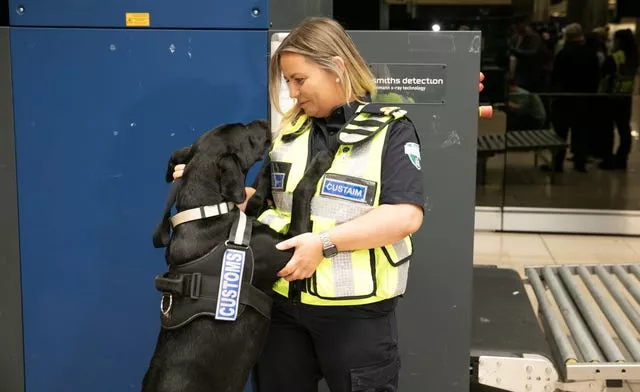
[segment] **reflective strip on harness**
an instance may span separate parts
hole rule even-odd
[[[174,228],[179,225],[190,221],[204,219],[221,215],[226,214],[235,208],[235,204],[228,202],[224,202],[214,205],[204,206],[183,211],[180,212],[171,217],[171,223]]]

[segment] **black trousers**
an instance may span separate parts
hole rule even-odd
[[[619,165],[626,166],[632,143],[630,122],[632,113],[632,97],[620,97],[610,98],[609,103],[608,112],[609,116],[606,129],[605,146],[607,154],[605,160]],[[620,141],[618,148],[615,154],[613,153],[614,139],[614,124],[618,133]]]
[[[397,299],[388,300],[373,304],[357,306],[311,306],[292,301],[276,294],[269,336],[254,375],[254,382],[258,392],[317,392],[319,379],[324,378],[332,392],[397,392],[400,359],[398,352],[395,310]]]
[[[552,104],[553,112],[553,116],[552,120],[555,133],[564,140],[568,140],[570,130],[571,132],[571,148],[574,155],[574,166],[578,168],[584,168],[585,166],[588,149],[590,120],[589,113],[589,100],[582,97],[568,97],[558,99]],[[564,149],[554,153],[554,169],[558,171],[562,171],[566,154],[566,150]]]

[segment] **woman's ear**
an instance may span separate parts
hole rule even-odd
[[[344,75],[346,72],[346,68],[344,60],[339,56],[334,56],[332,59],[337,66],[341,71],[341,74],[337,75],[341,78],[345,76]]]

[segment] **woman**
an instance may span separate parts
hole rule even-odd
[[[410,237],[422,225],[424,198],[420,160],[420,145],[415,127],[400,108],[365,105],[375,93],[374,77],[348,35],[338,23],[329,18],[312,18],[306,20],[287,36],[272,56],[269,69],[271,101],[283,116],[282,127],[265,164],[271,169],[273,207],[257,218],[277,231],[286,232],[293,191],[311,157],[324,150],[335,156],[332,166],[323,179],[312,205],[313,231],[287,240],[277,247],[281,250],[295,248],[293,258],[278,274],[281,279],[274,285],[274,304],[270,334],[257,368],[255,379],[259,392],[298,392],[317,391],[319,379],[324,377],[332,392],[359,390],[376,391],[397,391],[400,362],[398,351],[395,310],[397,297],[404,293],[412,248]],[[284,114],[278,102],[278,89],[284,77],[295,106]],[[181,177],[185,165],[177,165],[174,177]],[[247,187],[247,198],[256,191]]]
[[[269,74],[271,101],[283,115],[283,127],[270,154],[274,208],[258,218],[278,231],[285,227],[291,193],[308,162],[318,151],[329,150],[336,158],[312,204],[313,231],[283,242],[278,248],[282,250],[296,247],[291,262],[279,273],[280,281],[274,286],[275,298],[270,335],[257,367],[256,382],[260,392],[315,391],[319,380],[324,377],[332,392],[359,390],[393,391],[397,389],[399,361],[395,315],[396,297],[404,292],[411,250],[410,235],[419,229],[422,222],[424,201],[418,136],[413,124],[398,111],[388,127],[379,130],[357,144],[341,141],[338,133],[347,124],[366,127],[350,120],[368,113],[366,126],[376,128],[375,122],[386,117],[382,114],[355,112],[375,94],[374,77],[349,37],[337,22],[326,18],[313,18],[305,21],[286,37],[271,58]],[[278,104],[278,87],[283,76],[295,105],[283,114]],[[286,184],[279,183],[278,178],[286,179]]]
[[[618,169],[626,171],[628,158],[631,148],[631,129],[630,124],[632,109],[632,95],[634,90],[635,80],[638,69],[638,47],[631,29],[617,30],[614,35],[612,52],[605,61],[602,68],[603,77],[600,91],[614,95],[610,97],[608,107],[606,111],[608,115],[607,122],[605,146],[605,157],[599,167],[606,170]],[[614,138],[613,129],[614,123],[617,129],[620,141],[615,156],[613,152]]]

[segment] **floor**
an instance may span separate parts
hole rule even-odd
[[[561,235],[480,232],[476,232],[474,248],[474,264],[483,265],[496,265],[517,270],[524,279],[525,266],[563,265],[572,264],[617,264],[640,263],[640,238]],[[640,379],[636,382],[626,384],[623,388],[609,389],[610,391],[633,392],[640,392]],[[526,285],[533,306],[537,311],[537,303],[531,287]],[[640,310],[640,304],[635,300],[636,309]]]

